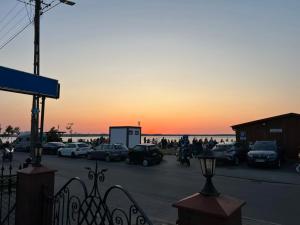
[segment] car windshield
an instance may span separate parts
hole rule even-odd
[[[276,144],[273,142],[257,142],[253,145],[252,149],[256,151],[276,151]]]

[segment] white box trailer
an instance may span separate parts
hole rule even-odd
[[[136,145],[141,144],[141,127],[131,126],[112,126],[110,127],[109,128],[109,139],[111,144],[115,144],[120,143],[125,145],[129,148],[133,148]]]

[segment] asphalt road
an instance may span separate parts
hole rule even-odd
[[[232,196],[246,201],[247,202],[242,211],[244,217],[257,219],[277,223],[283,225],[296,225],[300,224],[300,176],[294,172],[293,168],[290,164],[281,169],[249,168],[245,165],[241,165],[237,167],[233,166],[218,166],[216,170],[216,175],[213,179],[216,188],[223,194]],[[205,181],[201,174],[199,163],[196,159],[192,160],[190,169],[179,165],[174,156],[165,156],[164,161],[159,165],[148,167],[144,167],[136,165],[128,165],[124,162],[99,162],[99,168],[108,168],[105,181],[101,187],[102,191],[115,184],[119,184],[127,189],[152,220],[163,221],[174,224],[177,217],[177,210],[171,205],[181,199],[201,190]],[[90,181],[88,180],[86,167],[94,168],[96,161],[91,161],[84,158],[75,159],[69,158],[60,158],[56,156],[43,156],[43,164],[50,168],[57,169],[55,184],[56,191],[71,178],[74,177],[79,177],[92,187]],[[16,153],[14,159],[16,166],[19,162],[23,162],[27,155],[24,153]],[[75,188],[74,192],[79,194],[80,190]]]

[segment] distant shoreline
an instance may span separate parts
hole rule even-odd
[[[142,136],[181,136],[185,135],[192,136],[213,136],[211,137],[218,136],[235,136],[235,134],[142,134]],[[77,133],[75,134],[64,134],[61,136],[66,137],[83,137],[100,136],[109,136],[109,134],[81,134]]]

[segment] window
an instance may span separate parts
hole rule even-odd
[[[149,151],[153,151],[158,149],[157,148],[156,146],[149,146]]]
[[[129,130],[128,134],[131,135],[133,135],[133,131],[131,130]]]
[[[139,131],[135,131],[135,135],[139,135]]]

